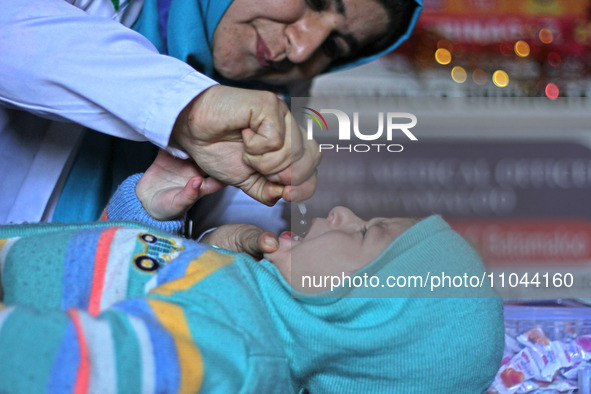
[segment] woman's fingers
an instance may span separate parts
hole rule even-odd
[[[240,188],[253,198],[268,205],[272,205],[285,193],[284,186],[295,185],[307,196],[312,194],[316,185],[314,173],[321,158],[316,142],[305,139],[305,131],[297,125],[287,106],[272,93],[226,87],[218,85],[210,88],[198,96],[181,112],[171,135],[171,142],[180,145],[207,174],[226,183]]]

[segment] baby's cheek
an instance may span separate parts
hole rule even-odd
[[[291,252],[284,249],[280,247],[280,248],[277,252],[264,254],[264,258],[269,261],[274,265],[275,265],[285,280],[291,285]]]

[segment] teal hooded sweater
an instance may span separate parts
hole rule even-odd
[[[107,222],[69,225],[48,224],[0,227],[0,265],[4,298],[0,311],[0,392],[116,392],[297,393],[306,389],[312,393],[476,393],[486,391],[499,366],[503,347],[502,302],[487,291],[477,294],[464,290],[434,297],[419,289],[407,293],[373,292],[364,288],[340,288],[320,294],[292,294],[291,288],[271,262],[212,248],[135,222]],[[357,274],[369,273],[385,280],[388,275],[433,272],[482,274],[482,263],[471,247],[437,215],[420,221],[392,242],[380,256]]]

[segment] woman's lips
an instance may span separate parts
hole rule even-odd
[[[269,67],[271,64],[270,57],[271,59],[271,54],[269,49],[266,44],[257,32],[256,35],[256,56],[259,63],[264,67]]]

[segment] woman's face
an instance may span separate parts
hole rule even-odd
[[[234,80],[256,80],[271,83],[285,83],[301,79],[309,79],[326,69],[333,60],[354,55],[356,51],[383,34],[387,28],[388,18],[383,7],[374,0],[234,0],[226,11],[215,30],[212,43],[214,67],[223,77]]]
[[[417,220],[405,218],[374,218],[366,222],[358,217],[349,209],[342,207],[335,207],[329,214],[326,219],[318,218],[314,219],[306,237],[301,239],[296,239],[288,232],[281,234],[279,238],[280,246],[276,252],[265,255],[265,258],[277,266],[283,277],[296,289],[305,291],[310,289],[302,289],[298,278],[302,275],[350,275],[363,267],[378,257],[385,248],[397,237],[414,224]]]

